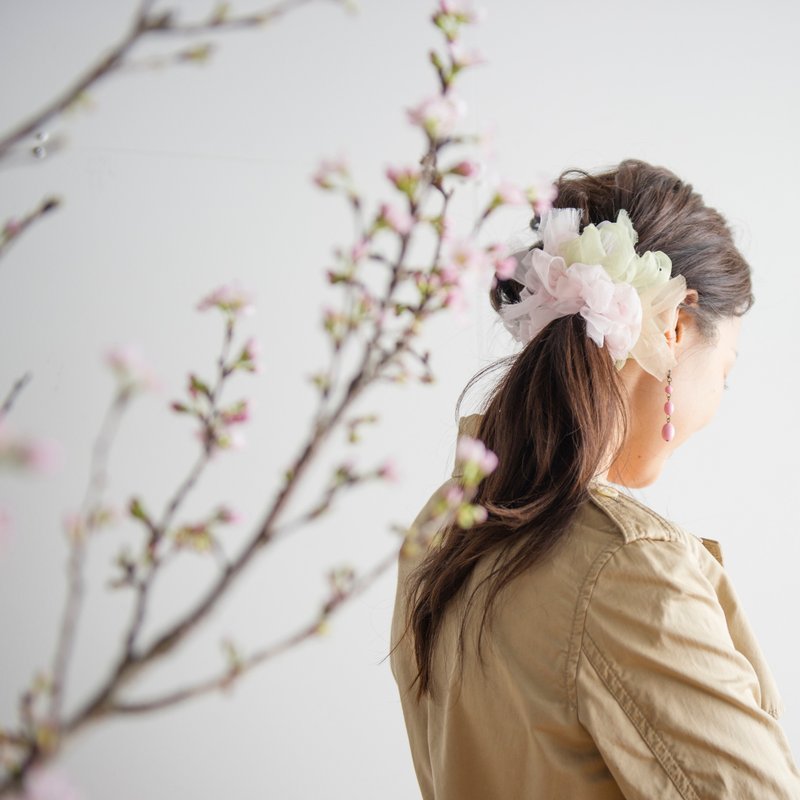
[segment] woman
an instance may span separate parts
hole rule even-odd
[[[749,265],[737,250],[726,222],[693,188],[666,169],[630,159],[599,175],[572,169],[561,174],[554,209],[531,223],[541,240],[517,257],[516,272],[492,286],[491,301],[504,325],[522,345],[480,413],[459,418],[459,437],[475,437],[497,456],[497,466],[479,484],[472,502],[484,506],[488,518],[466,530],[451,524],[420,557],[400,556],[390,664],[399,688],[414,763],[423,798],[441,800],[661,798],[800,798],[800,776],[778,718],[783,708],[774,681],[737,599],[715,543],[690,534],[616,487],[640,488],[655,482],[671,453],[713,417],[735,356],[741,317],[753,304]],[[452,476],[421,510],[414,524],[426,515],[441,491],[460,485],[462,465],[457,458]]]

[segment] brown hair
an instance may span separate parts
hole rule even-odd
[[[499,466],[481,482],[472,501],[486,507],[487,519],[465,531],[453,521],[409,577],[406,634],[413,627],[419,699],[425,691],[432,695],[431,662],[437,635],[446,607],[464,587],[478,560],[493,552],[492,567],[470,596],[461,623],[459,643],[462,670],[465,622],[478,589],[488,581],[478,643],[479,650],[488,613],[499,591],[519,574],[548,555],[567,532],[574,515],[589,497],[590,480],[615,460],[629,428],[625,389],[607,349],[598,347],[587,337],[584,319],[578,313],[553,320],[518,353],[485,367],[470,380],[457,401],[456,417],[467,390],[488,371],[505,366],[505,373],[484,402],[484,410],[476,436],[499,457]],[[704,204],[702,196],[668,169],[628,158],[610,170],[594,174],[577,168],[563,171],[557,180],[558,195],[552,206],[582,209],[581,227],[606,220],[616,221],[619,209],[626,209],[638,234],[637,252],[662,250],[672,259],[672,275],[684,274],[688,289],[697,290],[697,303],[682,306],[695,317],[702,336],[713,340],[719,319],[742,315],[754,304],[749,265],[735,246],[730,228],[720,213]],[[499,280],[489,293],[493,309],[519,301],[522,285],[512,279]]]

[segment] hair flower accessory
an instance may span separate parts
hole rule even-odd
[[[661,380],[676,362],[663,336],[673,321],[677,305],[685,298],[686,284],[683,275],[671,277],[672,261],[663,251],[648,251],[640,255],[634,250],[638,237],[626,209],[620,209],[616,220],[591,224],[578,234],[582,212],[575,208],[551,208],[543,213],[538,230],[543,247],[535,247],[519,257],[512,277],[523,285],[519,302],[502,307],[499,312],[504,325],[514,338],[525,344],[556,318],[576,313],[584,317],[588,336],[600,347],[606,346],[620,369],[629,357],[634,357],[644,369]]]

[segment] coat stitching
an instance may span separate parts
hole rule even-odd
[[[682,797],[692,800],[700,800],[700,796],[685,771],[658,732],[651,724],[634,699],[627,691],[622,681],[611,665],[605,658],[588,632],[584,632],[584,645],[582,649],[598,676],[622,709],[671,780]]]

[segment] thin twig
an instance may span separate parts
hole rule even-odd
[[[31,373],[27,372],[17,380],[0,408],[0,418],[7,416],[10,412],[19,394],[32,377]]]
[[[46,197],[37,208],[27,214],[17,221],[13,220],[9,220],[0,232],[0,258],[3,257],[10,246],[15,241],[34,223],[47,213],[55,209],[60,205],[61,201],[58,197]]]
[[[89,531],[71,538],[68,571],[69,585],[67,599],[62,616],[52,674],[53,686],[48,718],[55,725],[60,718],[70,656],[74,641],[84,588],[83,572],[86,541]],[[80,514],[81,520],[88,518],[90,512],[97,507],[107,480],[107,463],[109,450],[123,413],[131,397],[131,390],[123,387],[116,395],[108,410],[93,448],[90,471],[90,480]]]

